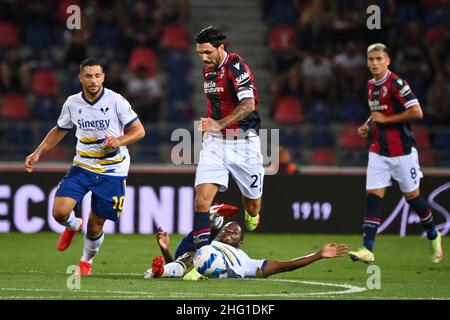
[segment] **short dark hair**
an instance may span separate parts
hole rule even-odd
[[[84,67],[89,66],[95,66],[99,65],[102,69],[103,71],[103,68],[101,64],[95,59],[91,58],[88,58],[81,62],[80,67],[80,74],[83,71]]]
[[[225,48],[228,46],[228,42],[226,37],[225,34],[216,27],[212,25],[209,26],[203,29],[198,33],[195,36],[195,40],[197,44],[209,43],[215,47],[219,47],[223,43]]]

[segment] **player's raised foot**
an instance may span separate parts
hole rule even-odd
[[[144,279],[153,278],[159,278],[163,275],[164,271],[164,266],[165,262],[163,256],[156,256],[152,261],[151,269],[150,267],[144,274]]]
[[[92,263],[90,263],[80,260],[79,267],[79,271],[78,273],[79,275],[88,276],[92,274]]]
[[[256,216],[252,216],[246,212],[245,215],[245,226],[248,231],[254,231],[258,226],[260,222],[260,216],[258,213]]]
[[[77,217],[78,221],[78,227],[75,231],[71,231],[70,229],[66,227],[64,231],[60,236],[57,243],[57,248],[59,251],[63,251],[69,248],[75,235],[81,230],[83,223],[82,219]]]
[[[189,272],[184,275],[182,279],[188,281],[194,281],[203,280],[207,280],[208,278],[199,273],[196,269],[197,268],[192,268]]]
[[[354,251],[351,251],[348,253],[351,260],[354,261],[359,261],[370,264],[374,262],[375,260],[374,255],[371,251],[364,247],[362,248],[360,248]]]
[[[224,203],[220,204],[214,204],[214,205],[210,207],[210,211],[208,212],[217,214],[226,218],[235,216],[239,212],[239,208],[233,205],[223,204]]]
[[[431,262],[435,264],[439,263],[443,258],[442,241],[441,234],[439,231],[437,234],[437,237],[433,240],[430,241],[431,257]]]

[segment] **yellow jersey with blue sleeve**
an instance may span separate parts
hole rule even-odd
[[[78,140],[76,148],[76,154],[73,160],[73,165],[81,167],[92,172],[111,176],[124,177],[128,175],[130,160],[128,149],[124,146],[112,149],[108,149],[104,147],[105,136],[111,136],[118,137],[124,135],[124,129],[131,125],[138,117],[127,100],[119,94],[107,88],[103,88],[99,96],[92,102],[86,99],[82,92],[68,97],[64,104],[60,115],[57,121],[57,128],[64,130],[70,130],[76,125],[76,136]]]

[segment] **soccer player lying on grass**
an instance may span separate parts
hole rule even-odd
[[[212,250],[218,253],[216,256],[223,260],[224,269],[211,275],[215,277],[226,278],[267,277],[278,273],[296,270],[324,258],[334,258],[343,256],[347,251],[348,248],[346,244],[327,243],[321,250],[306,256],[297,258],[287,261],[281,261],[264,259],[258,260],[250,258],[240,247],[243,243],[244,235],[242,228],[237,222],[231,221],[221,228],[217,236],[217,240],[211,242],[211,245],[205,246],[200,249],[196,253],[193,251],[184,251],[180,250],[180,246],[189,247],[194,248],[194,244],[187,246],[186,243],[193,242],[192,234],[187,235],[180,243],[177,249],[176,261],[173,259],[169,250],[169,237],[167,233],[160,228],[157,237],[157,242],[164,257],[160,256],[153,258],[152,267],[145,272],[144,278],[175,277],[180,277],[184,276],[182,280],[196,280],[203,279],[208,274],[209,270],[205,270],[200,266],[210,266],[214,261],[205,261],[211,258],[210,255],[203,255],[199,253],[203,250]],[[204,273],[200,275],[199,271]]]

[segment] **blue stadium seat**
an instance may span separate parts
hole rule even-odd
[[[25,32],[24,43],[29,46],[38,51],[42,49],[48,50],[51,46],[53,42],[52,37],[49,30],[47,26],[41,23],[32,23],[27,26]]]
[[[315,128],[310,131],[309,136],[309,142],[310,146],[315,148],[320,147],[334,147],[335,145],[335,140],[332,131],[329,129],[321,129]]]
[[[283,145],[289,148],[297,148],[301,146],[302,144],[302,139],[300,131],[297,129],[283,127],[279,132],[280,136],[280,145]]]
[[[33,116],[43,121],[51,121],[56,122],[58,118],[61,111],[61,107],[58,103],[57,98],[53,97],[43,96],[38,96],[34,105],[33,110]]]
[[[165,68],[169,76],[187,76],[191,67],[189,59],[189,54],[184,50],[170,50],[165,53]]]
[[[361,122],[366,120],[369,114],[369,110],[357,99],[346,99],[342,101],[339,111],[339,120],[343,122]]]
[[[296,11],[294,7],[290,1],[277,1],[272,4],[269,10],[267,18],[267,23],[272,26],[289,25],[294,26],[296,22]]]
[[[331,108],[328,103],[325,102],[320,100],[315,100],[311,103],[310,103],[307,109],[307,121],[316,124],[327,124],[331,123],[332,118],[331,117]]]

